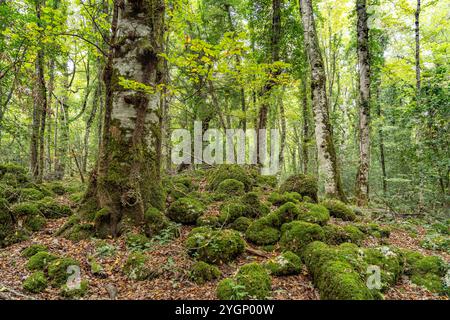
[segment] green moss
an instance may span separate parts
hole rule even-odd
[[[44,194],[40,191],[36,189],[32,188],[24,188],[20,189],[20,196],[19,196],[21,201],[33,201],[42,199],[44,196]]]
[[[375,265],[381,268],[381,290],[387,289],[390,285],[394,285],[398,280],[403,271],[403,261],[399,253],[388,247],[385,246],[377,248],[368,248],[364,250],[364,261],[369,265]]]
[[[36,214],[36,215],[27,216],[24,223],[24,226],[28,229],[34,232],[37,231],[41,230],[45,227],[46,223],[46,219],[42,216],[40,214]]]
[[[57,259],[57,257],[56,256],[45,251],[40,251],[30,257],[28,261],[26,266],[28,270],[43,270],[53,261]]]
[[[245,235],[247,240],[258,245],[268,245],[276,243],[280,237],[280,231],[274,227],[272,216],[266,216],[254,221],[250,225],[247,229]]]
[[[186,198],[181,198],[172,203],[167,212],[168,217],[172,220],[179,223],[188,224],[194,224],[198,218],[202,215],[205,209],[204,205],[199,201],[193,198],[185,197]]]
[[[201,228],[196,228],[191,232],[186,240],[185,244],[190,255],[195,257],[199,260],[211,263],[219,263],[231,261],[243,252],[246,244],[237,231],[229,230],[213,230],[206,227],[199,227]]]
[[[132,252],[128,257],[123,269],[124,274],[129,278],[133,280],[137,280],[140,281],[149,279],[154,278],[155,274],[148,266],[147,268],[148,257],[142,253],[138,252]]]
[[[445,294],[450,295],[450,288],[446,287],[442,279],[442,278],[435,274],[431,273],[428,273],[424,274],[414,274],[411,278],[411,282],[417,285],[424,287],[429,290],[433,292],[435,292],[439,294]]]
[[[166,216],[159,210],[157,208],[151,207],[146,210],[146,211],[144,215],[146,236],[151,237],[159,234],[160,232],[168,227],[170,223]]]
[[[278,276],[291,275],[299,274],[301,270],[302,266],[301,260],[299,256],[294,253],[290,251],[286,251],[280,255],[268,261],[264,266],[269,270],[271,274]]]
[[[45,186],[49,189],[54,193],[58,195],[63,195],[68,192],[67,191],[66,188],[61,182],[57,181],[53,181],[45,184]]]
[[[14,215],[16,217],[28,216],[35,215],[39,214],[39,211],[38,207],[35,203],[29,202],[21,202],[23,203],[19,203],[12,206],[11,211]]]
[[[71,228],[67,229],[67,231],[63,233],[63,236],[68,239],[72,241],[78,242],[79,241],[89,239],[95,235],[95,229],[94,225],[87,223],[75,223]]]
[[[235,179],[225,179],[217,186],[216,191],[219,193],[221,193],[229,195],[240,195],[244,194],[245,185],[242,182]]]
[[[421,274],[432,273],[442,277],[444,276],[448,268],[445,262],[440,257],[436,256],[425,256],[415,261],[411,266],[412,274]]]
[[[304,221],[318,224],[322,226],[326,224],[330,220],[330,215],[328,209],[321,205],[309,203],[300,203],[298,206],[299,210],[298,219]]]
[[[195,283],[200,284],[200,285],[205,283],[206,282],[219,278],[221,274],[220,270],[215,266],[209,264],[202,261],[197,261],[192,267],[190,273],[190,277]]]
[[[69,276],[73,275],[74,271],[69,268],[79,267],[79,262],[72,258],[68,258],[62,257],[64,258],[59,258],[52,261],[48,266],[48,275],[50,282],[53,287],[60,287],[67,282]]]
[[[216,190],[221,182],[227,179],[234,179],[239,181],[244,184],[245,191],[250,191],[253,184],[253,179],[248,175],[243,167],[239,165],[219,165],[209,173],[207,180],[208,180],[208,185],[210,190]]]
[[[266,215],[270,212],[270,209],[264,204],[260,202],[259,195],[255,192],[248,192],[241,197],[241,202],[247,207],[246,209],[245,216],[251,218],[255,218]]]
[[[325,235],[325,242],[329,244],[337,245],[343,243],[349,242],[354,243],[359,245],[364,238],[364,234],[360,230],[354,226],[345,226],[343,227],[335,225],[327,225],[323,227]]]
[[[245,291],[245,287],[242,285],[237,284],[233,279],[229,278],[225,278],[219,282],[216,291],[217,298],[221,300],[241,300],[247,297],[247,292]]]
[[[321,299],[326,300],[369,300],[374,298],[372,294],[357,272],[355,272],[350,264],[343,261],[327,261],[321,269],[321,272],[315,280],[316,285],[319,290]]]
[[[280,243],[281,247],[285,250],[289,250],[295,253],[300,255],[304,247],[308,244],[314,241],[320,241],[324,239],[324,233],[322,229],[319,225],[301,221],[294,221],[282,225]]]
[[[375,223],[370,223],[366,224],[360,223],[355,224],[355,226],[361,231],[366,234],[371,235],[377,238],[387,238],[391,235],[390,234],[391,231],[389,227],[384,227],[379,225]]]
[[[201,215],[196,221],[196,225],[199,226],[207,226],[214,227],[219,226],[219,220],[217,216],[207,215]]]
[[[257,185],[266,189],[268,189],[275,188],[277,184],[277,177],[273,175],[257,175],[256,179],[256,183]]]
[[[247,206],[243,204],[240,202],[227,202],[223,204],[222,204],[220,208],[220,215],[218,216],[218,220],[220,224],[227,224],[231,223],[237,219],[238,218],[247,215]]]
[[[239,231],[245,233],[249,226],[251,225],[252,221],[252,220],[246,217],[238,217],[229,227],[237,231]]]
[[[36,203],[40,212],[47,218],[58,218],[68,216],[72,214],[72,211],[68,205],[61,204],[51,197],[45,197]]]
[[[270,276],[265,268],[259,264],[255,263],[251,263],[245,265],[240,268],[235,278],[236,282],[241,285],[245,287],[245,292],[247,292],[248,298],[265,299],[270,295],[271,289],[271,280]]]
[[[81,280],[79,284],[77,285],[69,286],[66,284],[63,285],[60,290],[60,295],[63,297],[71,299],[75,298],[79,298],[85,296],[87,293],[89,288],[89,284],[88,280]]]
[[[181,183],[176,183],[172,185],[171,185],[169,189],[167,191],[168,196],[170,196],[171,200],[176,200],[180,198],[187,197],[190,192],[189,188],[185,185]]]
[[[38,271],[27,277],[23,283],[23,288],[27,291],[34,293],[38,293],[44,291],[47,287],[47,280],[43,272],[42,271]]]
[[[43,251],[47,251],[48,249],[48,247],[44,245],[40,244],[33,244],[28,247],[22,250],[21,254],[24,258],[25,257],[29,258],[33,256],[37,253]]]
[[[356,215],[353,210],[346,205],[342,202],[338,200],[333,199],[324,200],[321,204],[328,209],[331,216],[347,221],[353,221],[356,219]]]
[[[271,214],[275,215],[277,218],[277,222],[276,226],[280,226],[282,224],[295,220],[298,216],[300,212],[298,208],[295,204],[291,202],[287,202],[280,207]]]
[[[289,177],[281,184],[279,189],[281,193],[288,192],[295,192],[299,194],[303,197],[307,196],[315,202],[317,202],[318,198],[317,196],[318,188],[316,179],[314,177],[302,174],[298,174]]]
[[[299,193],[295,192],[286,192],[282,194],[281,194],[277,192],[274,192],[269,195],[268,200],[271,203],[276,206],[280,206],[288,202],[291,202],[297,204],[302,201],[302,197]]]

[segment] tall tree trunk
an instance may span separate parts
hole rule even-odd
[[[271,44],[271,62],[279,61],[280,59],[281,18],[281,0],[272,0],[272,21]],[[258,118],[258,129],[266,129],[269,107],[268,97],[270,96],[271,89],[275,86],[274,80],[268,80],[264,86],[261,92],[262,100],[261,98],[262,104],[259,111]],[[259,151],[260,143],[258,133],[257,138],[257,150]],[[261,155],[258,151],[258,160],[261,161]],[[277,75],[276,74],[271,76],[273,77]]]
[[[421,1],[417,0],[415,15],[415,60],[416,82],[416,101],[417,111],[420,111],[421,99],[421,78],[420,55],[420,23]],[[422,168],[420,167],[423,156],[423,152],[420,145],[421,141],[421,131],[419,127],[416,134],[417,152],[419,177],[419,211],[423,210],[424,206],[424,196],[423,192],[424,186],[424,176]]]
[[[382,173],[382,179],[383,193],[385,197],[387,193],[387,176],[386,172],[385,155],[384,136],[382,126],[379,126],[378,130],[379,142],[380,162]],[[380,85],[379,81],[377,82],[376,99],[377,113],[378,119],[381,119],[382,115],[381,105],[380,98]]]
[[[357,205],[362,206],[367,206],[369,199],[369,178],[370,156],[370,70],[369,35],[369,31],[367,23],[367,19],[366,0],[357,0],[356,11],[357,9],[357,44],[359,75],[359,166],[356,181],[356,197]]]
[[[319,178],[324,180],[325,193],[327,197],[335,197],[340,199],[346,201],[341,182],[336,157],[331,127],[329,119],[329,109],[327,96],[325,71],[316,30],[312,5],[311,0],[300,0],[300,8],[304,32],[304,39],[311,70],[311,82],[312,100],[315,123],[315,132],[318,156],[319,164]]]
[[[303,128],[302,132],[303,138],[301,150],[302,154],[303,171],[304,175],[308,173],[308,169],[309,157],[308,148],[310,140],[309,125],[308,97],[307,94],[307,78],[305,73],[302,78],[301,84],[302,98],[302,108]]]
[[[86,123],[84,140],[83,151],[81,169],[81,170],[83,174],[87,172],[87,165],[89,153],[89,143],[91,128],[96,115],[99,101],[100,89],[100,84],[98,84],[95,90],[93,99],[92,100],[92,108]]]
[[[162,58],[158,55],[163,52],[164,18],[164,0],[130,0],[115,4],[113,16],[111,46],[104,76],[106,91],[106,103],[102,144],[99,157],[98,173],[92,177],[85,200],[90,196],[94,197],[98,207],[107,210],[94,221],[98,236],[118,236],[127,224],[142,225],[145,210],[151,206],[162,209],[164,203],[161,190],[159,166],[160,127],[159,110],[160,93],[156,90],[153,94],[134,90],[120,86],[115,79],[122,77],[156,88],[162,77]]]

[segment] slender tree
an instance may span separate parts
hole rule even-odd
[[[369,198],[369,178],[370,156],[370,79],[370,71],[369,34],[369,30],[367,22],[368,18],[366,4],[366,0],[357,0],[356,6],[357,14],[357,49],[359,73],[359,161],[359,165],[356,180],[356,198],[358,206],[367,206]]]

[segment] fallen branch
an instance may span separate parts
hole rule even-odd
[[[246,247],[245,250],[246,251],[254,255],[261,256],[259,257],[269,258],[269,256],[264,252],[250,247]]]
[[[27,295],[24,294],[6,286],[2,284],[0,284],[0,299],[3,300],[17,300],[16,298],[11,295],[9,295],[6,293],[4,292],[9,292],[17,296],[28,299],[29,300],[35,300],[35,298],[31,296]]]

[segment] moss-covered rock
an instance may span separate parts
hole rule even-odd
[[[318,200],[317,194],[318,190],[317,181],[314,177],[308,175],[300,174],[296,174],[288,178],[281,184],[279,189],[281,193],[288,192],[295,192],[299,194],[303,197],[307,196],[315,202]]]
[[[20,195],[19,197],[20,201],[34,201],[42,199],[44,196],[44,194],[39,190],[32,188],[21,188],[20,191]]]
[[[51,219],[54,218],[59,218],[71,215],[72,211],[68,205],[62,204],[56,201],[54,198],[50,197],[45,197],[36,203],[40,212],[47,218]]]
[[[96,232],[95,227],[93,224],[87,223],[74,223],[74,225],[63,232],[62,235],[69,240],[76,242],[83,240],[89,239],[94,236]]]
[[[22,256],[25,257],[29,258],[33,256],[37,253],[43,251],[47,251],[48,249],[48,247],[44,245],[40,244],[33,244],[28,247],[22,250],[21,253]]]
[[[272,259],[265,263],[265,267],[269,270],[271,274],[278,276],[291,275],[299,274],[301,270],[302,266],[301,260],[299,256],[294,253],[290,251],[286,251],[276,257]]]
[[[316,204],[303,202],[298,205],[299,213],[297,219],[307,222],[314,223],[318,224],[322,226],[326,224],[329,221],[330,217],[329,211],[324,206]]]
[[[231,261],[243,252],[245,248],[245,243],[238,232],[231,230],[215,230],[205,227],[201,227],[193,229],[186,240],[185,244],[190,255],[195,257],[199,260],[211,263],[218,263]]]
[[[273,175],[257,175],[256,178],[256,182],[257,186],[261,187],[267,190],[267,189],[271,189],[276,187],[277,183],[277,177]]]
[[[242,182],[235,179],[226,179],[219,183],[219,184],[216,189],[216,192],[225,194],[230,195],[240,195],[244,194],[245,190],[245,186]]]
[[[170,198],[171,202],[180,198],[187,197],[190,192],[190,189],[185,184],[179,183],[175,183],[169,186],[171,187],[167,189],[167,194]]]
[[[247,210],[248,207],[240,202],[231,201],[229,202],[223,203],[220,208],[220,213],[218,217],[218,220],[220,224],[227,224],[231,223],[237,219],[238,218],[244,216],[246,216],[248,211]]]
[[[31,231],[35,232],[36,231],[42,230],[45,226],[46,224],[46,220],[42,215],[38,214],[34,215],[27,216],[24,220],[24,226]]]
[[[79,268],[80,264],[77,260],[71,258],[61,257],[63,258],[58,258],[52,261],[48,266],[48,275],[50,282],[53,287],[60,287],[67,282],[68,278],[74,273],[76,268]]]
[[[244,217],[238,217],[232,224],[231,222],[230,228],[235,230],[238,231],[245,233],[249,226],[251,225],[252,221],[250,218]]]
[[[288,202],[291,202],[297,204],[301,202],[302,201],[302,197],[299,193],[295,192],[286,192],[282,194],[281,194],[277,192],[274,192],[269,195],[268,200],[272,205],[276,206],[280,206]]]
[[[63,195],[68,192],[65,186],[62,182],[58,181],[51,181],[53,182],[48,182],[44,185],[50,190],[57,195]]]
[[[294,221],[289,223],[283,224],[281,228],[281,233],[280,244],[283,249],[291,251],[299,255],[301,255],[303,248],[310,243],[314,241],[321,241],[325,238],[324,232],[319,225],[306,222],[302,221]]]
[[[247,229],[245,235],[247,240],[258,245],[268,245],[276,243],[280,237],[280,231],[275,227],[278,223],[273,221],[277,221],[277,217],[271,214],[271,215],[264,217],[258,219],[252,222]]]
[[[270,209],[264,204],[260,201],[259,195],[255,192],[248,192],[241,197],[241,202],[247,207],[246,211],[245,216],[251,218],[255,218],[263,216],[269,213]]]
[[[271,294],[271,279],[266,269],[262,266],[256,263],[251,263],[245,265],[240,268],[234,279],[223,279],[218,285],[216,293],[218,298],[222,300],[258,299],[265,299]]]
[[[47,280],[43,271],[38,271],[27,277],[23,283],[23,288],[27,291],[33,293],[39,293],[43,291],[47,288],[48,282],[47,284]]]
[[[219,278],[221,274],[220,270],[215,266],[209,264],[202,261],[197,261],[192,267],[190,273],[190,277],[195,283],[200,284],[200,285],[205,283],[206,282]]]
[[[198,226],[203,226],[216,227],[220,225],[218,217],[213,215],[202,215],[197,219],[196,224]]]
[[[163,230],[169,227],[170,222],[167,218],[161,211],[156,208],[152,207],[151,207],[146,210],[146,211],[144,215],[145,227],[145,232],[148,237],[151,237],[157,235]]]
[[[42,270],[46,269],[49,264],[53,261],[57,259],[57,256],[54,255],[45,251],[39,251],[30,257],[26,265],[27,269],[30,270]]]
[[[424,274],[415,274],[411,276],[411,282],[419,286],[425,287],[427,289],[431,291],[440,294],[444,295],[442,294],[450,295],[450,289],[444,282],[442,278],[435,274],[431,273],[428,273]]]
[[[338,245],[342,243],[349,242],[354,243],[359,245],[365,236],[356,226],[348,225],[343,227],[335,225],[327,225],[323,227],[325,235],[325,242],[334,245]]]
[[[29,202],[23,202],[14,205],[11,207],[11,211],[15,217],[19,218],[19,217],[36,215],[40,213],[38,207],[35,203]]]
[[[134,252],[129,255],[125,264],[123,267],[123,271],[126,276],[131,279],[140,281],[155,278],[158,274],[147,266],[148,258],[145,254],[138,252]]]
[[[276,221],[276,225],[277,227],[285,223],[287,223],[297,219],[299,215],[300,212],[298,208],[295,204],[291,202],[287,202],[281,206],[271,214],[277,217]]]
[[[66,284],[62,285],[61,289],[60,290],[60,295],[63,297],[70,299],[79,298],[85,296],[87,293],[89,288],[89,284],[88,280],[81,280],[79,283],[70,285]]]
[[[353,221],[356,219],[356,215],[353,210],[346,205],[342,202],[338,200],[334,199],[330,199],[323,201],[321,204],[328,209],[331,216],[347,221]]]
[[[377,238],[388,238],[390,235],[391,230],[389,227],[378,225],[380,224],[372,223],[366,223],[368,224],[361,223],[357,223],[353,225],[358,228],[361,231],[366,234],[371,235]]]
[[[398,251],[393,249],[386,246],[375,248],[368,248],[364,250],[364,261],[367,265],[372,266],[374,265],[379,267],[381,271],[381,289],[382,291],[386,290],[389,286],[394,285],[398,280],[403,271],[403,260]]]
[[[228,179],[232,179],[237,180],[244,184],[245,191],[250,191],[253,184],[253,181],[252,177],[248,175],[246,171],[242,166],[233,164],[235,165],[219,165],[209,173],[207,180],[208,180],[208,185],[210,190],[216,190],[221,182]]]
[[[199,201],[193,198],[185,197],[186,198],[181,198],[172,203],[169,208],[167,212],[167,216],[172,220],[179,223],[188,224],[194,224],[198,218],[202,215],[205,209],[204,205]]]
[[[418,259],[410,266],[411,274],[421,274],[432,273],[442,277],[447,273],[448,265],[440,257],[436,256],[423,256],[419,259]]]

